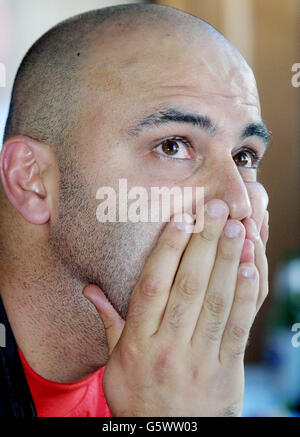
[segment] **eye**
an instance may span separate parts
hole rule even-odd
[[[176,159],[192,159],[191,153],[188,149],[192,147],[187,140],[179,137],[169,138],[165,139],[159,144],[155,147],[153,149],[155,152],[165,157]]]
[[[258,156],[255,151],[248,149],[244,149],[235,154],[233,158],[237,166],[247,168],[257,168],[261,160]]]

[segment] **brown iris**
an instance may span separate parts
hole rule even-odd
[[[162,144],[162,148],[163,152],[167,154],[168,155],[173,155],[177,153],[179,149],[179,147],[177,141],[169,139],[167,140],[165,140]]]
[[[249,164],[249,155],[245,152],[239,152],[234,158],[235,163],[240,166],[247,166],[245,165]]]

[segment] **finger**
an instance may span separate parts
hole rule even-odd
[[[202,307],[192,339],[192,345],[200,351],[203,350],[219,355],[219,349],[222,337],[232,305],[236,284],[237,273],[245,236],[245,229],[241,222],[237,220],[228,220],[225,227],[219,242],[217,254],[214,267],[210,278],[208,287]]]
[[[236,288],[233,304],[231,310],[224,332],[220,348],[219,361],[222,363],[233,363],[237,360],[239,361],[243,360],[246,346],[252,324],[255,316],[257,296],[258,295],[259,281],[258,272],[254,264],[248,263],[244,263],[239,266]]]
[[[255,256],[254,253],[254,244],[251,240],[246,238],[244,244],[242,251],[241,257],[240,259],[240,263],[251,262],[249,263],[254,263]]]
[[[265,216],[263,220],[263,223],[260,231],[260,235],[265,248],[267,243],[269,235],[269,215],[268,211],[266,211]]]
[[[257,182],[247,182],[246,185],[248,193],[252,208],[251,218],[256,222],[257,228],[259,231],[261,228],[266,209],[269,201],[267,192],[261,183]]]
[[[194,221],[190,215],[184,213],[182,222],[177,222],[177,217],[167,224],[152,253],[148,259],[132,294],[128,311],[125,328],[126,332],[131,331],[136,336],[151,336],[158,328],[168,299],[171,287],[183,253],[191,236],[191,228]]]
[[[120,337],[122,333],[125,322],[120,316],[105,296],[101,289],[94,285],[87,285],[83,290],[83,295],[89,300],[93,303],[96,309],[99,314],[104,325],[108,346],[109,350],[109,354],[111,354]]]
[[[198,318],[202,303],[208,284],[212,268],[214,264],[218,241],[223,228],[229,213],[228,206],[222,200],[214,199],[206,204],[205,209],[203,230],[198,233],[194,233],[185,252],[179,267],[159,330],[161,335],[169,335],[173,336],[176,331],[176,341],[188,342],[191,338]]]
[[[268,264],[265,251],[265,247],[262,242],[260,237],[255,244],[255,264],[257,267],[259,274],[259,292],[257,302],[257,313],[265,300],[268,294],[269,289],[268,282]]]
[[[246,230],[246,237],[252,240],[254,244],[255,264],[258,270],[259,274],[259,290],[257,304],[257,313],[268,294],[268,264],[265,252],[265,247],[261,239],[259,234],[254,220],[250,218],[246,218],[243,222]]]

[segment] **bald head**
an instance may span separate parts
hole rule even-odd
[[[145,46],[150,46],[152,39],[160,34],[161,42],[171,34],[190,45],[195,35],[205,35],[224,46],[226,39],[211,26],[202,20],[181,11],[166,6],[131,4],[95,10],[74,17],[59,24],[50,30],[33,45],[24,58],[16,76],[8,119],[6,126],[4,140],[14,135],[22,134],[59,147],[69,142],[77,124],[84,98],[95,84],[86,74],[92,70],[95,62],[102,67],[104,73],[108,64],[119,62],[123,46],[133,45],[138,46],[141,42],[140,35]],[[102,77],[97,76],[97,88],[101,89],[101,85],[107,90],[107,75],[103,74]],[[123,57],[119,70],[127,66],[130,62],[127,58],[129,51]],[[138,56],[144,55],[142,49]],[[110,82],[109,87],[117,84]],[[108,50],[108,57],[104,52]]]

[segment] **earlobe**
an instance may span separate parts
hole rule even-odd
[[[9,200],[14,207],[29,223],[36,224],[44,224],[50,219],[50,212],[47,201],[47,193],[43,182],[41,168],[41,163],[38,158],[39,154],[38,152],[39,142],[33,145],[33,141],[28,141],[27,137],[17,137],[20,139],[11,139],[4,144],[1,154],[1,177],[3,186],[6,194]]]

